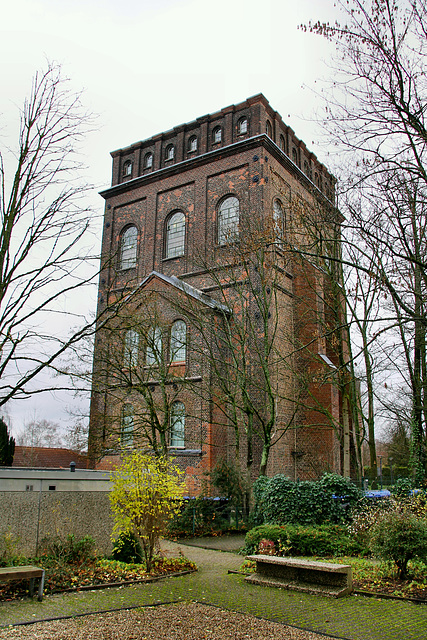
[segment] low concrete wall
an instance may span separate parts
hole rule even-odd
[[[36,554],[36,549],[44,537],[57,535],[65,537],[69,534],[74,534],[78,540],[86,535],[91,535],[96,543],[96,549],[103,554],[109,554],[112,548],[110,536],[112,531],[113,523],[108,492],[101,491],[0,491],[0,533],[10,532],[14,538],[18,539],[19,552],[30,556]]]

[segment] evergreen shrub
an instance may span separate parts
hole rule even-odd
[[[121,532],[117,539],[114,542],[111,558],[114,560],[127,563],[134,563],[139,564],[143,562],[143,554],[141,546],[135,535],[131,532]]]
[[[255,502],[254,517],[254,523],[319,525],[326,523],[332,523],[337,524],[346,520],[348,511],[357,501],[361,496],[361,492],[350,480],[336,474],[326,474],[318,481],[309,481],[295,482],[280,473],[269,479],[258,479],[254,485],[254,498]]]
[[[413,488],[413,483],[411,479],[407,478],[399,478],[394,484],[392,488],[391,487],[391,492],[395,497],[400,498],[404,498],[409,496],[411,491]]]
[[[371,539],[371,549],[375,555],[385,560],[395,562],[399,572],[399,578],[404,579],[408,578],[408,562],[415,558],[425,561],[427,560],[427,522],[417,517],[405,509],[401,510],[393,509],[383,514],[373,527]]]
[[[344,526],[336,525],[305,526],[300,525],[261,525],[249,531],[245,538],[245,554],[260,553],[260,541],[272,541],[275,546],[275,554],[285,556],[320,556],[347,555],[356,555],[363,551],[363,547],[348,534],[347,530]]]

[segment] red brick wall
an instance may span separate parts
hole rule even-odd
[[[212,279],[203,267],[209,262],[217,264],[227,260],[227,248],[217,246],[217,206],[222,197],[231,194],[239,197],[242,234],[246,222],[256,218],[270,221],[274,198],[280,198],[285,208],[288,232],[292,235],[294,224],[291,203],[293,196],[312,203],[314,195],[322,203],[322,195],[278,147],[282,135],[290,156],[292,148],[298,149],[298,166],[303,167],[304,160],[323,177],[325,185],[335,181],[261,95],[246,101],[113,153],[113,187],[103,193],[106,202],[102,256],[105,266],[100,278],[99,309],[132,289],[153,270],[170,276],[175,275],[215,297],[220,295],[212,286]],[[296,379],[293,365],[276,367],[276,383],[280,397],[275,444],[271,451],[268,471],[270,475],[279,472],[295,477],[311,477],[322,470],[341,468],[337,434],[323,413],[315,410],[312,401],[306,400],[293,419]],[[289,362],[297,343],[306,345],[311,359],[322,347],[318,318],[319,302],[316,293],[324,284],[310,265],[298,263],[291,255],[279,252],[278,264],[282,270],[279,311],[283,329],[277,339]],[[200,456],[193,454],[178,456],[178,462],[197,478],[189,481],[189,490],[196,493],[200,488],[204,470],[210,470],[220,458],[234,459],[234,434],[224,423],[224,415],[208,399],[194,398],[187,389],[182,395],[191,415],[186,422],[186,449],[201,450]],[[95,347],[94,388],[91,410],[91,448],[93,453],[107,424],[106,416],[117,415],[117,402],[104,404],[104,395],[96,393],[98,386],[102,391],[102,378],[96,373],[99,347]],[[166,219],[175,210],[182,210],[186,217],[186,244],[184,256],[164,259],[164,235]],[[138,258],[136,269],[118,270],[118,252],[121,232],[130,223],[138,228]],[[331,383],[310,387],[312,398],[324,404],[333,421],[340,422],[340,397]],[[177,315],[176,306],[169,304],[167,286],[162,294],[163,323],[170,326]],[[200,375],[205,381],[210,375],[205,362],[188,355],[188,373]],[[237,123],[242,116],[248,117],[249,133],[238,136]],[[174,162],[165,162],[164,155],[166,145],[175,144]],[[154,154],[153,169],[144,170],[143,162],[148,150]],[[218,125],[222,127],[222,142],[214,145],[211,132]],[[189,135],[198,135],[197,152],[188,153]],[[130,159],[134,164],[131,178],[123,177],[123,164]],[[262,444],[256,441],[253,471],[255,476]],[[272,127],[272,140],[265,136],[267,119]],[[243,465],[246,453],[244,437],[240,451]]]

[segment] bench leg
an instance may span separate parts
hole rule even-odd
[[[30,578],[29,585],[29,591],[30,597],[33,597],[34,591],[35,578]]]
[[[44,569],[42,575],[39,580],[38,597],[38,601],[42,601],[43,597],[44,584],[45,576],[45,572]]]

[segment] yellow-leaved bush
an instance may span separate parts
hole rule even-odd
[[[125,457],[120,467],[115,470],[112,475],[113,488],[110,494],[110,499],[114,520],[113,536],[121,533],[132,532],[140,542],[144,553],[147,571],[151,571],[153,555],[161,537],[170,519],[180,511],[182,499],[185,492],[185,484],[183,480],[183,472],[168,458],[151,456],[135,450]]]

